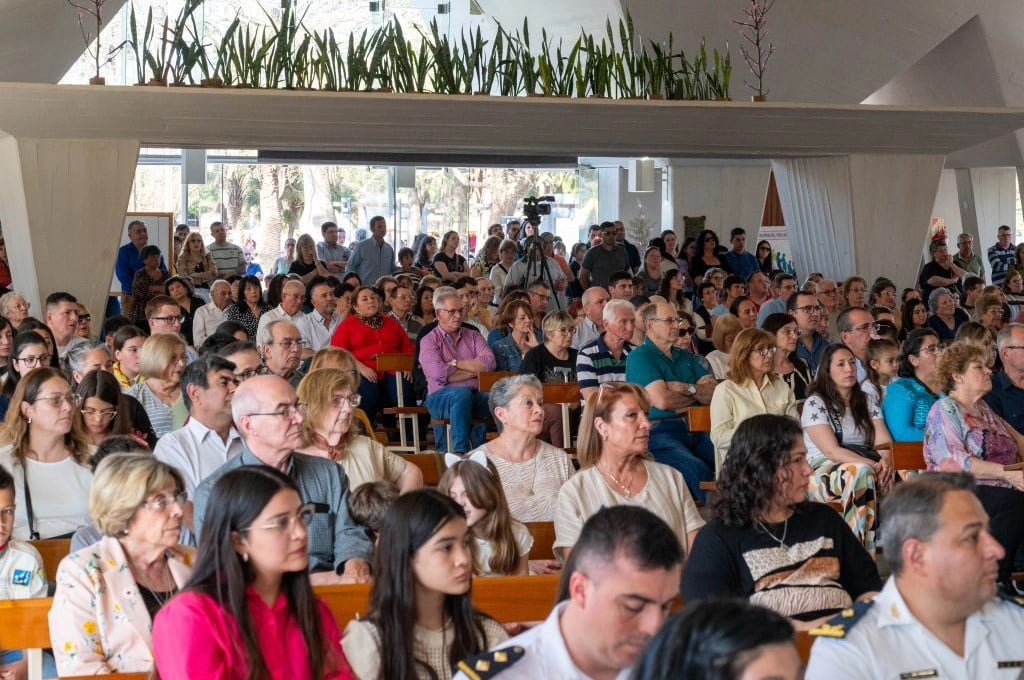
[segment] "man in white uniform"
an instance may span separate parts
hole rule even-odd
[[[587,520],[566,564],[560,601],[544,623],[503,643],[488,653],[460,663],[456,680],[474,680],[497,677],[501,680],[535,680],[541,678],[572,680],[614,677],[618,680],[626,680],[651,638],[658,633],[679,593],[684,556],[675,534],[664,521],[643,508],[632,506],[605,507]]]
[[[1020,678],[1024,664],[1024,598],[997,595],[997,564],[1005,552],[988,529],[988,516],[974,493],[974,477],[960,473],[928,473],[896,486],[883,502],[880,514],[883,520],[882,544],[893,573],[873,603],[847,610],[810,634],[819,636],[812,649],[806,680],[930,678],[979,679]]]

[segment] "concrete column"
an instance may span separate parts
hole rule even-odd
[[[983,258],[988,247],[995,243],[998,226],[1006,224],[1014,228],[1016,221],[1017,199],[1017,173],[1014,167],[988,167],[988,168],[957,169],[962,219],[965,213],[974,213],[969,216],[977,227],[976,245]],[[1020,241],[1015,238],[1015,243]]]
[[[842,157],[810,158],[772,161],[796,266],[801,274],[816,270],[838,280],[857,274],[870,281],[881,275],[889,277],[901,287],[914,283],[944,161],[943,156],[927,155],[890,156],[858,154]]]
[[[139,142],[130,140],[103,141],[56,139],[16,139],[0,131],[0,214],[15,286],[33,306],[34,315],[43,318],[42,304],[48,294],[62,290],[74,294],[95,314],[103,314],[114,268],[138,157]]]

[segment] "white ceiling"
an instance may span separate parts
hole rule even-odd
[[[777,46],[766,75],[772,101],[856,104],[883,90],[890,104],[907,104],[969,106],[998,104],[1024,108],[1024,4],[1017,0],[778,0],[768,20],[769,39]],[[550,34],[575,40],[584,21],[589,30],[599,30],[608,14],[615,23],[622,10],[629,10],[642,38],[661,40],[672,30],[676,43],[691,51],[704,35],[710,47],[730,44],[734,63],[733,98],[746,99],[743,80],[747,72],[738,51],[739,36],[730,19],[739,16],[746,0],[518,0],[478,0],[484,10],[503,23],[516,25],[529,15],[532,31],[545,26]],[[65,0],[0,0],[0,81],[58,82],[83,49],[76,21]],[[945,59],[962,60],[962,68],[946,72],[946,87],[913,92],[885,86],[921,62],[928,63],[929,53],[977,16],[967,43],[987,46],[989,60],[982,67],[974,64],[972,54],[946,45]],[[971,165],[1002,164],[1020,156],[1020,146],[1008,154],[1005,147],[1010,137],[966,157]],[[977,88],[969,86],[971,79],[986,83],[984,101],[978,101]],[[105,13],[112,15],[125,0],[107,0]]]

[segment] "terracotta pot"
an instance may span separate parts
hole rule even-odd
[[[223,80],[219,77],[210,78],[202,79],[200,85],[205,88],[220,88],[224,86]]]
[[[148,81],[147,85],[154,87],[166,87],[168,82],[164,81],[166,80],[153,78]]]
[[[89,79],[89,85],[105,85],[105,77],[93,77]]]
[[[751,97],[751,101],[754,102],[766,102],[767,100],[767,96],[765,95],[752,95]]]

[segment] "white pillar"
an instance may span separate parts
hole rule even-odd
[[[1012,167],[991,167],[958,170],[958,189],[960,190],[961,214],[973,212],[972,218],[978,229],[977,249],[984,257],[988,247],[996,242],[997,229],[1001,225],[1008,225],[1013,229],[1016,221],[1017,181],[1016,170]]]
[[[881,275],[889,277],[901,287],[915,283],[921,249],[926,237],[944,159],[935,155],[878,155],[857,154],[843,157],[808,158],[772,161],[796,266],[801,274],[817,270],[839,281],[856,273],[870,281]]]
[[[74,294],[96,314],[103,316],[138,158],[139,142],[129,140],[105,141],[54,139],[16,139],[0,132],[0,213],[14,284],[33,306],[34,314],[41,319],[44,312],[41,305],[49,293],[62,290]]]

